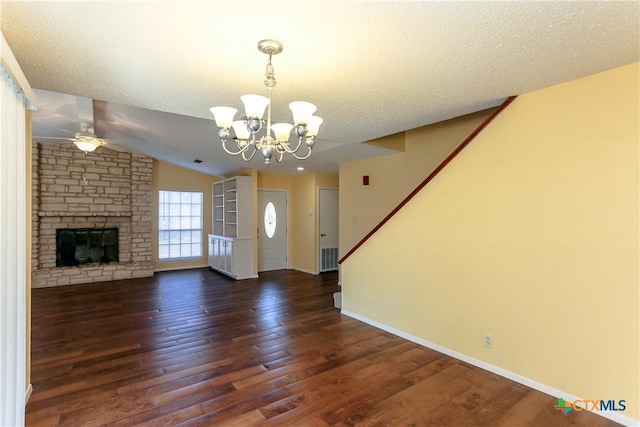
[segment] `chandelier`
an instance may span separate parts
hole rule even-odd
[[[288,104],[293,114],[293,125],[288,123],[271,123],[271,108],[272,92],[276,84],[272,62],[272,56],[281,53],[283,49],[283,44],[275,40],[268,39],[258,42],[258,49],[269,57],[266,70],[264,83],[267,89],[268,97],[252,94],[240,96],[245,108],[245,117],[234,121],[234,117],[237,112],[235,108],[222,106],[209,108],[215,119],[223,149],[229,154],[242,156],[243,160],[250,161],[259,150],[268,166],[274,157],[277,162],[281,161],[285,154],[289,154],[300,160],[307,159],[311,155],[322,119],[313,115],[317,108],[313,104],[303,101],[296,101]],[[231,139],[235,141],[236,147],[230,149],[226,143]],[[297,139],[294,143],[289,142],[292,129]],[[298,156],[298,150],[305,145],[307,152]],[[266,126],[266,133],[260,136],[257,134]],[[262,119],[266,108],[267,115],[266,121]],[[233,128],[235,136],[231,138],[231,128]]]

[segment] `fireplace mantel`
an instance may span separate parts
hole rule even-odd
[[[99,217],[103,218],[118,217],[130,217],[133,215],[131,211],[105,212],[74,212],[52,211],[48,211],[44,212],[38,212],[38,217],[69,217],[90,218]]]

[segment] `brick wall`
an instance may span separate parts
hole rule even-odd
[[[35,288],[151,276],[153,272],[152,252],[151,195],[153,159],[138,153],[120,152],[101,147],[92,153],[85,154],[70,143],[66,144],[34,144],[33,150],[32,227],[32,286]],[[55,267],[56,233],[56,228],[102,228],[119,227],[119,262],[102,265],[93,264],[76,267]]]

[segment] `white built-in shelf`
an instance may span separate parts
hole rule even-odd
[[[212,205],[213,209],[213,235],[236,238],[253,238],[252,229],[252,178],[248,177],[238,176],[213,183],[212,188],[213,201]]]
[[[235,177],[213,183],[212,187],[213,197],[212,210],[213,234],[209,236],[209,265],[214,269],[237,279],[243,279],[257,276],[253,269],[253,242],[254,236],[252,222],[253,209],[252,204],[252,177]]]

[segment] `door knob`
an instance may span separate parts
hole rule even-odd
[[[326,234],[322,233],[319,235],[322,237],[326,237]]]

